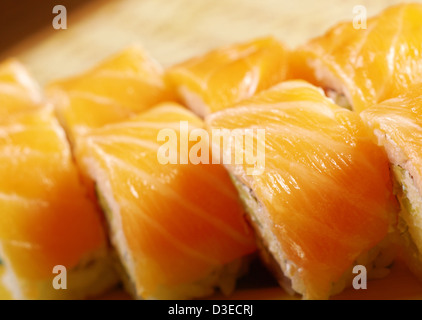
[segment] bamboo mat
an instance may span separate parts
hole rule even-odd
[[[69,13],[67,30],[54,30],[50,21],[45,28],[5,52],[0,53],[0,58],[15,56],[25,63],[32,74],[42,84],[54,79],[80,72],[93,65],[105,57],[135,42],[139,43],[165,67],[215,47],[266,35],[274,35],[291,47],[295,46],[314,36],[321,34],[336,22],[353,19],[353,9],[355,5],[364,5],[367,9],[368,16],[374,15],[387,6],[402,1],[392,0],[322,0],[318,1],[308,0],[129,0],[93,0]],[[54,16],[51,12],[51,21]]]

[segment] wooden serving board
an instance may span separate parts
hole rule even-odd
[[[355,5],[365,5],[369,17],[388,6],[403,1],[393,0],[322,0],[318,1],[308,0],[174,0],[89,0],[68,15],[67,30],[55,30],[50,22],[46,22],[46,27],[19,42],[8,50],[0,52],[0,59],[14,56],[21,60],[28,68],[34,77],[43,85],[52,80],[81,72],[113,53],[133,43],[139,43],[165,67],[216,47],[267,35],[274,35],[292,48],[312,37],[321,34],[331,26],[341,20],[353,20],[353,9]],[[370,281],[367,290],[357,290],[349,289],[334,298],[339,299],[422,299],[422,284],[415,279],[400,261],[393,266],[391,274],[385,279]],[[242,289],[237,292],[229,299],[297,299],[287,295],[283,290],[275,286],[264,288]],[[128,298],[121,290],[100,298],[109,299]],[[0,286],[0,298],[7,299],[9,294]],[[213,299],[228,299],[218,295]],[[52,22],[54,17],[50,10]]]

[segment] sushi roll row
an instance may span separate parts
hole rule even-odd
[[[79,298],[99,294],[115,285],[118,279],[111,262],[107,237],[105,232],[102,214],[94,201],[89,199],[85,188],[80,181],[78,169],[74,163],[66,135],[55,116],[52,105],[44,102],[41,93],[21,64],[13,60],[2,62],[0,69],[0,99],[1,103],[0,136],[0,256],[4,271],[2,280],[11,293],[11,297],[18,299],[58,299]],[[53,279],[64,271],[67,281],[57,281],[57,286],[65,288],[65,290],[56,290],[53,285]]]
[[[121,282],[132,297],[142,299],[189,299],[209,296],[217,290],[230,295],[235,289],[236,281],[248,272],[250,262],[258,255],[286,291],[299,294],[306,299],[326,299],[352,285],[354,265],[365,266],[371,279],[386,276],[397,257],[403,257],[411,270],[422,279],[422,86],[417,84],[422,78],[422,5],[405,4],[389,8],[376,17],[369,19],[367,29],[354,29],[352,22],[345,22],[292,51],[271,36],[217,49],[173,66],[165,70],[139,47],[131,46],[82,74],[53,82],[42,91],[16,60],[4,61],[0,66],[0,256],[4,273],[2,278],[12,297],[19,299],[84,299],[110,291]],[[237,132],[222,139],[214,139],[214,132]],[[57,268],[68,273],[59,282]]]

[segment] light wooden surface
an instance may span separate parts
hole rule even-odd
[[[138,42],[165,67],[215,47],[270,34],[275,36],[291,47],[295,46],[314,36],[321,34],[336,22],[353,19],[353,6],[358,5],[365,5],[369,16],[373,15],[389,5],[401,2],[396,0],[221,0],[93,0],[70,15],[67,30],[55,30],[51,25],[8,51],[0,53],[0,57],[17,56],[27,65],[31,73],[43,84],[51,80],[82,71],[109,55],[134,42]]]
[[[389,5],[401,2],[396,0],[274,0],[93,0],[76,11],[69,17],[67,30],[55,30],[50,26],[26,39],[8,51],[0,53],[0,59],[12,56],[19,58],[28,68],[34,77],[42,84],[58,78],[78,73],[90,67],[107,56],[134,42],[139,43],[165,67],[215,47],[271,34],[293,47],[314,36],[321,34],[331,26],[341,20],[353,20],[353,9],[355,5],[365,5],[369,16],[373,15]],[[399,264],[393,268],[391,276],[386,279],[370,282],[367,291],[357,292],[351,289],[336,298],[357,299],[373,298],[378,299],[417,299],[422,298],[422,284],[415,279],[403,265]],[[268,289],[238,292],[232,297],[238,299],[279,299],[289,297],[278,287]],[[0,288],[0,298],[5,298],[5,292]],[[120,297],[120,293],[109,298]]]

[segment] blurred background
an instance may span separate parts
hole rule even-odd
[[[0,59],[13,56],[18,58],[25,64],[36,79],[42,84],[54,79],[80,72],[113,53],[132,43],[139,43],[165,67],[215,47],[266,35],[273,35],[293,47],[316,35],[320,35],[332,25],[343,20],[353,20],[353,6],[362,5],[366,7],[368,16],[372,16],[387,6],[404,1],[389,0],[210,0],[36,0],[1,0],[0,5]],[[56,15],[52,12],[54,5],[64,5],[67,10],[67,29],[55,30],[51,24]]]

